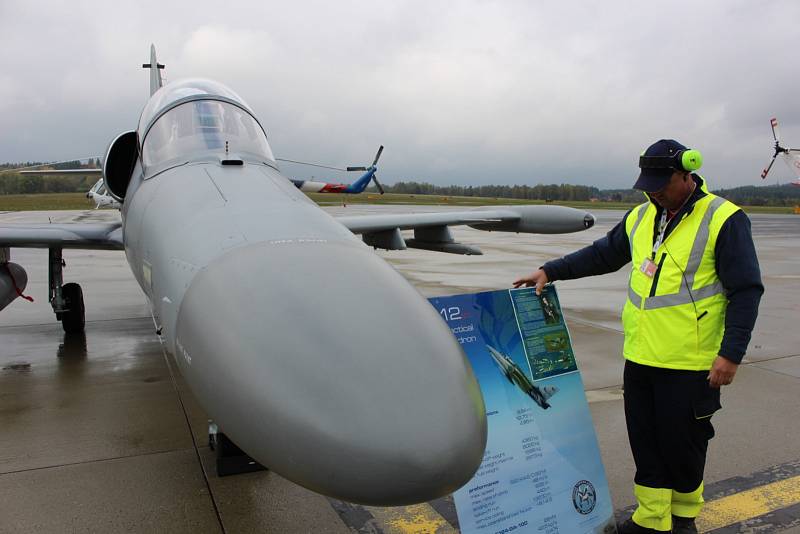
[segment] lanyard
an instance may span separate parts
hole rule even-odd
[[[657,251],[664,239],[665,233],[667,226],[667,209],[662,207],[663,211],[659,225],[658,235],[654,243],[652,251],[652,259],[654,259]],[[683,208],[696,189],[696,183],[693,183],[689,193],[681,205],[675,213],[676,216]]]
[[[654,260],[657,251],[663,241],[667,225],[667,209],[664,207],[659,225],[658,235],[654,243],[652,251],[652,256]]]

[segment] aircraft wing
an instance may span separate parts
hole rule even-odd
[[[480,230],[551,234],[576,232],[590,228],[596,219],[588,212],[563,206],[529,205],[518,205],[460,211],[426,213],[371,215],[338,217],[338,221],[354,233],[361,234],[368,245],[389,250],[403,250],[410,247],[461,254],[482,254],[477,248],[454,242],[448,226],[466,225]],[[400,234],[400,230],[414,230],[414,239],[404,239]]]
[[[36,248],[69,248],[119,250],[123,249],[122,229],[120,221],[111,223],[62,223],[40,224],[18,224],[14,223],[0,224],[0,248],[7,247]]]
[[[364,234],[396,229],[404,230],[428,227],[466,225],[486,223],[498,223],[504,220],[501,213],[477,213],[468,211],[467,212],[433,213],[352,216],[336,218],[337,220],[353,232],[357,234]],[[506,212],[506,218],[515,216]]]
[[[466,225],[479,229],[531,233],[570,233],[590,228],[594,222],[594,216],[581,210],[562,206],[520,205],[459,211],[427,213],[350,216],[336,218],[340,222],[354,233],[364,234],[397,229],[404,230],[430,227]]]

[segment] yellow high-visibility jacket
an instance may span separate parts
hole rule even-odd
[[[625,358],[640,364],[664,368],[691,370],[708,370],[718,354],[724,330],[727,297],[716,272],[714,254],[717,237],[724,222],[739,209],[733,203],[709,193],[703,180],[701,187],[708,194],[696,201],[691,211],[684,214],[653,255],[654,236],[657,208],[651,201],[634,208],[626,219],[626,231],[631,248],[632,263],[627,299],[622,316],[625,337],[623,353]],[[658,267],[654,277],[648,277],[640,268],[648,256]]]

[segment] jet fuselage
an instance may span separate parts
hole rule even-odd
[[[353,234],[309,200],[277,168],[270,152],[238,151],[236,135],[227,136],[228,127],[260,135],[248,107],[226,89],[206,80],[167,85],[154,94],[143,115],[138,134],[140,154],[122,207],[125,254],[136,279],[149,298],[167,347],[195,395],[222,430],[257,461],[287,478],[320,493],[359,503],[394,505],[425,501],[451,492],[470,479],[481,461],[486,439],[486,418],[478,385],[460,347],[431,305],[402,277]],[[169,153],[167,162],[147,165],[150,148]],[[187,152],[149,145],[151,135],[161,136],[159,141],[186,147]],[[173,125],[158,126],[172,114],[183,114]],[[191,138],[208,148],[200,151]],[[162,110],[151,103],[164,102]]]

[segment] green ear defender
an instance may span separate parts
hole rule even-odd
[[[645,156],[646,151],[642,153],[639,159],[639,167],[643,169],[671,169],[679,171],[693,172],[701,167],[703,162],[703,158],[700,152],[694,149],[686,149],[674,151],[670,149],[670,155],[660,156]]]
[[[689,149],[680,153],[680,162],[683,170],[691,172],[701,168],[703,161],[702,154],[697,150]]]

